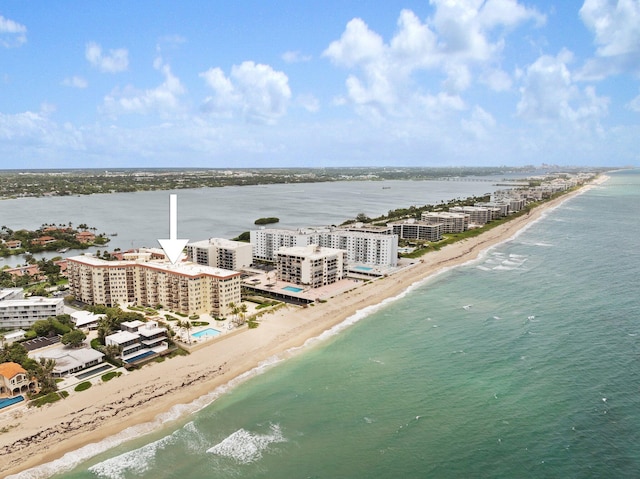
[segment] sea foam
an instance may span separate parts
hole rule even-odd
[[[241,464],[247,464],[259,460],[271,444],[278,443],[282,443],[287,441],[283,435],[278,424],[272,424],[270,428],[270,432],[266,434],[260,434],[248,431],[242,428],[236,431],[214,446],[207,450],[207,452],[232,459]]]

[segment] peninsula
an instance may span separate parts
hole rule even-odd
[[[0,415],[0,454],[3,459],[0,472],[4,477],[38,465],[55,461],[54,467],[58,470],[69,464],[61,457],[67,452],[76,451],[74,456],[88,458],[102,446],[94,444],[110,437],[110,448],[130,436],[123,432],[128,428],[137,427],[138,434],[158,428],[169,422],[178,415],[175,405],[188,405],[181,408],[181,415],[201,407],[191,403],[200,397],[209,402],[222,393],[222,386],[236,383],[236,379],[250,376],[246,372],[257,371],[266,359],[275,357],[286,359],[312,338],[352,317],[356,313],[398,295],[411,286],[424,281],[446,268],[454,267],[475,259],[484,250],[507,240],[547,211],[587,188],[606,180],[607,176],[600,176],[594,182],[537,206],[529,214],[521,215],[482,233],[442,247],[394,274],[380,277],[310,308],[289,305],[263,317],[259,328],[242,330],[196,349],[189,355],[145,366],[141,370],[126,374],[79,394],[73,394],[64,400],[39,409],[20,408]]]

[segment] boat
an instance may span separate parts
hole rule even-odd
[[[59,253],[66,253],[71,248],[66,247],[64,248],[62,248],[56,251]]]

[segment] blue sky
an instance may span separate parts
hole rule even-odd
[[[515,0],[331,1],[129,1],[91,2],[70,0],[62,2],[7,0],[0,4],[0,168],[146,167],[429,166],[477,166],[541,164],[617,166],[640,165],[640,0],[528,1]]]

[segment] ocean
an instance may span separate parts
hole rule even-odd
[[[638,284],[640,227],[635,212],[640,211],[640,170],[613,172],[609,181],[567,201],[507,241],[484,252],[478,260],[441,273],[380,304],[360,312],[286,360],[273,359],[237,383],[216,391],[192,405],[178,407],[157,421],[165,424],[145,434],[134,428],[105,442],[88,446],[46,466],[14,477],[46,477],[73,478],[440,478],[637,478],[640,473],[640,288]],[[188,407],[197,411],[181,415]]]

